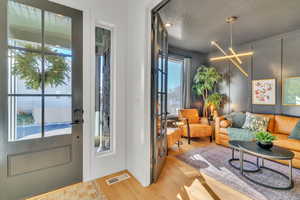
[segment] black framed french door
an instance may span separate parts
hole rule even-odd
[[[42,193],[67,185],[82,181],[82,85],[82,12],[44,0],[0,0],[0,56],[0,93],[0,199],[18,199]]]
[[[168,34],[158,12],[153,12],[152,17],[152,53],[151,76],[152,76],[151,83],[151,128],[153,145],[152,146],[153,150],[152,177],[152,182],[156,182],[159,176],[164,165],[167,154],[167,117],[168,113],[167,108],[168,86],[167,84],[168,76]]]

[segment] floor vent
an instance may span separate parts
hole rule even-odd
[[[106,183],[109,185],[111,185],[125,180],[130,178],[129,174],[126,173],[115,177],[113,177],[111,178],[106,180]]]

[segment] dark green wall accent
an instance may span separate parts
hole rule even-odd
[[[253,57],[244,58],[242,66],[249,74],[249,79],[248,79],[240,73],[236,67],[226,61],[212,63],[211,65],[216,67],[220,73],[224,75],[225,79],[219,86],[219,91],[229,97],[230,101],[226,104],[224,106],[221,111],[223,113],[228,113],[234,111],[248,111],[256,113],[262,113],[279,114],[295,116],[300,116],[300,106],[283,106],[281,99],[281,88],[283,80],[287,77],[292,76],[300,76],[300,30],[295,31],[257,41],[248,43],[243,45],[239,45],[236,49],[240,52],[247,51],[253,49],[254,53]],[[276,88],[276,105],[272,106],[264,105],[252,105],[251,86],[252,80],[263,79],[267,78],[275,78],[277,83]],[[209,56],[213,56],[220,55],[217,51]]]

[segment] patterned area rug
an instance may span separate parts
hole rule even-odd
[[[229,165],[228,161],[231,157],[231,149],[215,145],[210,145],[210,146],[193,150],[176,156],[177,158],[198,169],[203,173],[223,183],[255,200],[300,200],[300,169],[294,169],[293,172],[294,188],[290,190],[276,190],[263,187],[253,183],[240,175],[239,170],[235,169]],[[256,180],[267,184],[271,184],[277,186],[283,186],[287,184],[287,181],[281,176],[270,171],[262,169],[261,171],[254,173],[244,173],[248,176]],[[288,174],[288,167],[284,165],[266,160],[265,162],[265,166],[287,174]],[[255,162],[256,158],[254,156],[246,155],[245,159]],[[252,166],[245,164],[245,168],[249,168]],[[237,161],[234,165],[240,165]],[[235,156],[239,156],[237,152]]]
[[[62,188],[39,196],[28,199],[29,200],[107,200],[106,196],[103,193],[98,185],[95,181],[91,181],[91,182],[80,183]]]

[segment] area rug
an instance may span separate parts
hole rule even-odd
[[[26,200],[108,200],[106,196],[104,194],[100,189],[99,185],[94,181],[90,181],[92,182],[88,182],[80,183],[62,188],[39,196],[28,199]]]
[[[235,169],[229,165],[228,161],[231,157],[231,150],[232,149],[216,145],[209,145],[211,146],[196,149],[176,156],[179,159],[197,169],[202,173],[209,176],[242,193],[255,200],[300,200],[300,169],[294,169],[293,172],[294,188],[290,190],[276,190],[257,185],[251,182],[242,176],[237,169]],[[256,180],[266,184],[271,184],[277,186],[282,186],[287,185],[287,181],[281,176],[273,172],[262,169],[261,171],[254,173],[244,173],[247,175]],[[266,160],[265,162],[265,166],[279,171],[288,174],[288,167],[284,165]],[[245,159],[255,162],[256,158],[250,155],[245,155]],[[250,168],[250,164],[248,167],[245,162],[245,167]],[[234,165],[240,165],[237,161]]]

